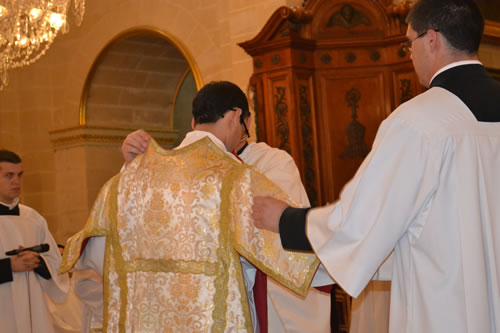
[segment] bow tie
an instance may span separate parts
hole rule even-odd
[[[9,209],[8,207],[1,204],[0,205],[0,216],[10,215],[15,216],[19,216],[20,214],[19,207],[17,204],[13,209]]]

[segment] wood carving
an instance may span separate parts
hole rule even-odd
[[[290,149],[289,138],[289,128],[287,118],[288,110],[288,106],[286,102],[286,88],[284,87],[278,86],[274,97],[275,101],[275,113],[277,117],[277,127],[276,131],[280,143],[279,148],[291,153]]]
[[[352,110],[352,120],[346,129],[346,133],[349,143],[345,150],[340,154],[340,158],[364,158],[369,153],[370,149],[364,142],[364,140],[366,129],[357,119],[358,117],[357,115],[358,103],[361,98],[361,93],[358,89],[352,88],[346,93],[346,100],[348,105]]]
[[[401,99],[401,103],[403,103],[409,100],[414,97],[411,90],[411,80],[407,79],[404,79],[400,80]]]
[[[370,19],[361,12],[355,9],[351,5],[347,4],[342,6],[340,10],[332,14],[327,23],[327,27],[340,26],[345,28],[350,29],[357,26],[362,24],[367,26],[371,25]]]
[[[305,162],[306,161],[314,161],[314,150],[315,152],[312,123],[312,116],[309,98],[309,88],[305,85],[299,85],[299,106],[300,114],[301,130],[303,145],[302,151]],[[315,185],[316,172],[313,163],[308,163],[306,162],[304,168],[305,187],[312,206],[316,205],[318,200],[317,193],[317,189]]]

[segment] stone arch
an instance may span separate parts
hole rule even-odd
[[[70,61],[67,72],[72,74],[65,87],[64,98],[60,101],[63,114],[61,114],[63,126],[67,128],[81,125],[80,112],[81,100],[88,74],[96,58],[114,37],[127,30],[141,28],[151,28],[169,37],[191,63],[194,73],[199,72],[199,84],[201,85],[204,77],[209,76],[210,67],[200,66],[216,59],[217,48],[216,43],[206,27],[201,24],[188,8],[182,6],[182,2],[154,0],[149,2],[123,1],[120,6],[107,9],[113,11],[112,16],[107,16],[105,11],[99,20],[87,24],[92,24],[92,28],[81,37],[73,57]],[[153,16],[151,7],[155,8]]]

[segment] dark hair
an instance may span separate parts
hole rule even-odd
[[[438,31],[443,35],[451,46],[457,50],[471,54],[477,53],[484,29],[484,20],[480,10],[474,0],[419,0],[415,4],[407,16],[406,21],[419,35],[430,29]]]
[[[193,99],[192,106],[192,112],[196,124],[213,123],[224,116],[225,113],[236,108],[242,108],[242,119],[247,119],[250,115],[248,103],[246,96],[242,90],[236,85],[227,81],[217,81],[215,82],[211,82],[202,87]]]
[[[6,162],[10,163],[17,164],[21,163],[21,159],[16,153],[6,150],[0,150],[0,162]]]

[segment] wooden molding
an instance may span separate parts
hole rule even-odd
[[[305,24],[309,23],[312,18],[312,13],[301,8],[282,6],[275,11],[260,32],[253,39],[237,44],[241,47],[250,55],[255,56],[262,53],[262,50],[268,49],[267,45],[272,45],[272,49],[287,48],[292,46],[296,48],[310,49],[314,48],[315,42],[309,39],[301,37],[300,32]]]
[[[402,18],[405,18],[413,5],[413,3],[409,1],[405,1],[396,5],[392,4],[387,7],[387,14],[393,16],[398,16]]]

